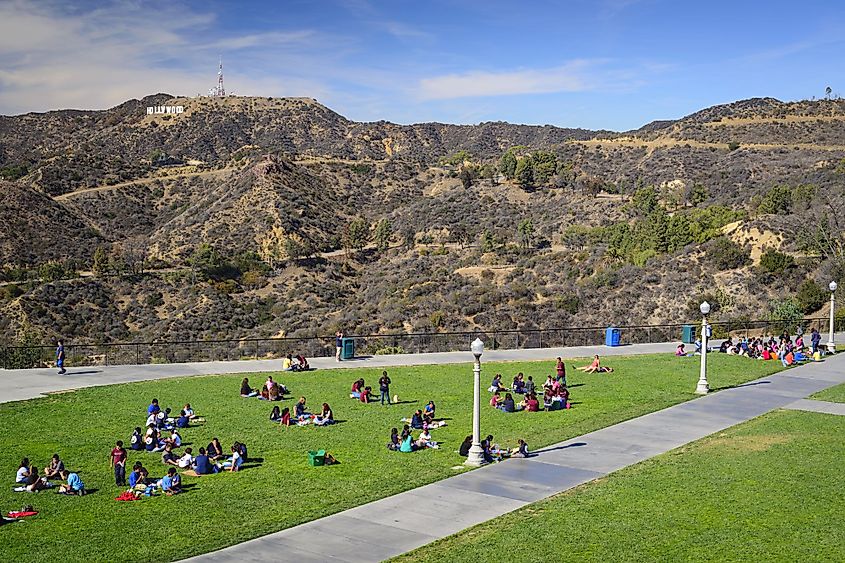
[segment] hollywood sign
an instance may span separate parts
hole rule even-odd
[[[184,112],[184,106],[150,106],[146,108],[146,112],[148,115],[157,114],[180,114]]]

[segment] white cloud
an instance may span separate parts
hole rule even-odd
[[[559,67],[544,69],[529,69],[497,72],[483,71],[472,71],[461,74],[451,74],[421,79],[419,83],[418,96],[425,100],[508,95],[582,91],[592,88],[596,85],[586,71],[596,66],[596,61],[575,60]]]

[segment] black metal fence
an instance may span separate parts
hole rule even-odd
[[[120,365],[220,361],[279,358],[289,353],[313,357],[327,357],[335,354],[334,336],[303,338],[264,338],[89,344],[70,343],[64,347],[69,365]],[[410,353],[441,352],[468,350],[470,342],[479,336],[490,349],[517,349],[571,347],[604,344],[607,327],[565,327],[552,329],[512,330],[368,335],[352,335],[357,356]],[[815,318],[801,321],[773,320],[733,320],[712,322],[713,338],[724,338],[730,335],[753,336],[780,334],[785,330],[794,335],[800,325],[807,334],[813,327],[825,335],[829,319]],[[52,365],[55,360],[55,345],[13,346],[0,348],[0,364],[5,369],[31,368]],[[618,326],[622,344],[635,344],[680,341],[684,325],[699,327],[698,323]]]

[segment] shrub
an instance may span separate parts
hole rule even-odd
[[[779,252],[773,249],[768,249],[761,255],[760,262],[760,269],[764,272],[776,275],[783,275],[789,269],[795,266],[795,261],[792,256]]]
[[[792,190],[787,186],[774,186],[766,193],[759,206],[758,211],[764,214],[790,214],[792,210]]]
[[[404,354],[407,352],[400,346],[386,346],[376,349],[374,352],[375,355],[385,355]]]
[[[785,330],[790,332],[794,331],[803,320],[804,315],[798,300],[794,298],[790,298],[776,302],[769,315],[769,320],[774,321],[783,321],[775,325],[774,330],[778,332]]]
[[[719,237],[706,251],[706,257],[719,271],[739,268],[749,263],[750,259],[750,254],[748,250],[725,237]]]

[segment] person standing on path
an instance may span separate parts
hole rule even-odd
[[[341,361],[341,356],[343,341],[343,331],[336,331],[336,337],[335,341],[336,345],[336,361],[339,362]]]
[[[812,353],[815,354],[819,349],[819,345],[821,340],[821,336],[817,329],[814,327],[811,332],[811,341]]]
[[[391,381],[386,370],[384,370],[379,380],[380,394],[380,399],[382,406],[385,402],[385,398],[387,400],[387,404],[390,405],[391,403],[389,388]]]
[[[66,373],[64,366],[65,356],[65,352],[62,339],[57,342],[56,357],[56,365],[59,369],[58,374],[62,375]]]

